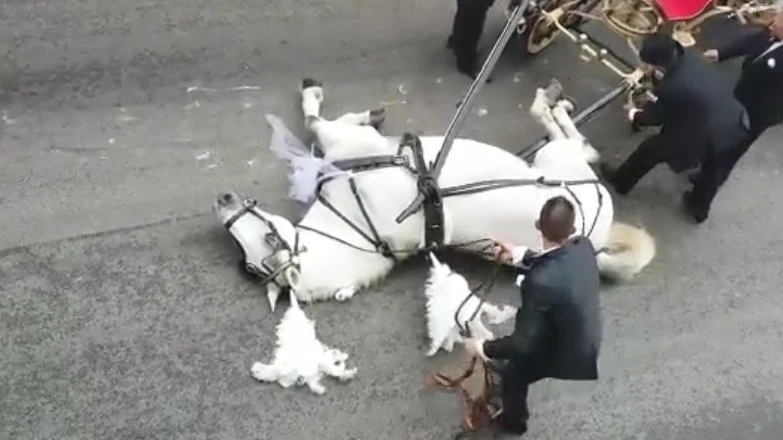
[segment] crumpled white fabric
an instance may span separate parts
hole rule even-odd
[[[270,150],[280,159],[287,161],[291,171],[288,176],[290,182],[289,197],[303,204],[309,204],[315,199],[317,186],[319,181],[333,175],[346,173],[331,164],[328,160],[314,156],[312,149],[308,149],[285,125],[279,117],[271,114],[266,114],[266,119],[272,130],[270,145]],[[323,173],[320,178],[318,173]]]

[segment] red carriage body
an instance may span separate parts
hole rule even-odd
[[[655,5],[661,13],[662,17],[665,21],[685,21],[692,20],[702,15],[712,6],[713,0],[654,0]]]

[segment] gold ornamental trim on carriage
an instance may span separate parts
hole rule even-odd
[[[707,19],[721,15],[734,17],[744,24],[769,25],[775,14],[775,6],[756,0],[752,1],[734,0],[603,0],[601,11],[602,19],[613,32],[625,37],[638,37],[655,33],[667,26],[675,39],[687,47],[695,44],[694,34],[698,33],[700,27]]]

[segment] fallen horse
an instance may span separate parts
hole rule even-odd
[[[595,248],[604,250],[597,255],[602,274],[623,282],[641,271],[655,255],[654,239],[644,230],[614,221],[613,199],[590,166],[599,156],[574,125],[570,117],[571,105],[553,88],[538,89],[530,114],[547,129],[551,141],[540,149],[531,164],[496,146],[458,137],[438,178],[427,180],[429,164],[435,159],[443,143],[444,136],[418,136],[384,137],[378,130],[386,113],[381,109],[345,114],[331,121],[319,114],[325,91],[319,82],[308,78],[302,82],[302,108],[307,128],[314,134],[324,154],[324,163],[339,172],[318,178],[313,202],[297,226],[284,217],[267,212],[262,205],[231,191],[219,196],[214,205],[219,219],[243,251],[242,267],[262,279],[272,308],[282,290],[293,286],[300,301],[335,299],[343,301],[352,297],[356,292],[384,278],[396,263],[433,246],[450,247],[489,258],[483,252],[491,238],[537,249],[540,245],[535,220],[545,200],[562,194],[577,206],[577,233],[590,238]],[[395,219],[419,194],[426,194],[425,207],[398,224]]]

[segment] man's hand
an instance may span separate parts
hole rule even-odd
[[[703,52],[703,55],[708,61],[713,62],[718,62],[719,60],[719,54],[717,50],[715,49],[710,49]]]
[[[464,345],[468,353],[474,356],[480,357],[481,359],[486,361],[488,359],[483,351],[484,339],[471,338],[467,338]]]
[[[512,244],[493,240],[493,244],[494,248],[493,251],[497,260],[502,263],[508,263],[512,262],[513,258],[513,251],[514,247]]]

